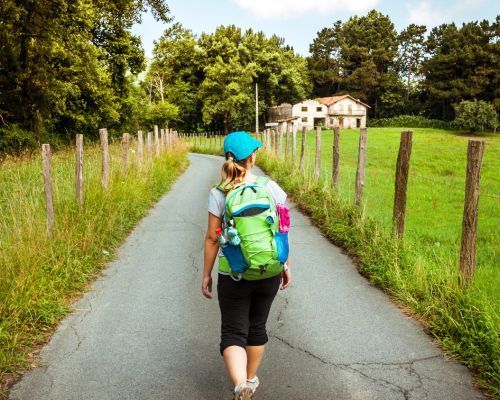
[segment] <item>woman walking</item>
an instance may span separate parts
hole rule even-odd
[[[260,382],[256,374],[264,353],[264,346],[267,341],[266,323],[272,303],[279,288],[286,289],[292,280],[288,262],[288,237],[289,217],[285,206],[286,194],[273,180],[253,175],[251,170],[255,163],[257,149],[261,147],[261,143],[245,132],[233,132],[227,136],[224,142],[224,152],[226,160],[222,167],[220,184],[210,191],[208,199],[208,226],[205,238],[202,292],[206,298],[212,298],[212,270],[217,255],[219,259],[217,290],[221,316],[221,332],[220,351],[226,365],[229,376],[234,386],[234,399],[241,400],[251,399]]]

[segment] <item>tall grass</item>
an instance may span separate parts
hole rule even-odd
[[[464,196],[467,138],[452,132],[433,129],[415,129],[409,181],[405,238],[403,242],[394,241],[391,235],[395,169],[400,132],[398,128],[370,128],[368,135],[367,160],[363,208],[357,209],[353,206],[359,130],[341,130],[339,192],[335,195],[331,188],[332,145],[333,131],[324,131],[322,135],[321,174],[319,181],[313,179],[315,144],[315,132],[307,132],[306,173],[304,177],[297,172],[298,156],[296,164],[286,163],[265,152],[257,155],[258,164],[274,177],[331,240],[355,256],[359,269],[372,283],[381,287],[401,302],[426,323],[429,331],[443,347],[478,374],[483,386],[500,396],[500,320],[499,311],[500,293],[499,254],[500,190],[500,141],[494,137],[484,137],[487,143],[483,163],[479,212],[477,270],[473,285],[466,291],[458,285],[458,261]],[[300,153],[300,133],[297,142],[297,157]]]
[[[162,154],[150,164],[146,161],[141,171],[136,166],[135,150],[129,152],[129,169],[123,174],[121,170],[121,146],[117,143],[110,145],[111,166],[109,191],[101,189],[101,157],[98,145],[87,145],[84,153],[85,201],[82,208],[75,202],[74,187],[75,162],[73,149],[64,150],[53,155],[52,160],[56,226],[52,239],[46,234],[44,199],[41,171],[41,162],[38,156],[9,160],[0,165],[0,390],[0,396],[6,395],[9,382],[20,372],[29,365],[30,354],[37,345],[43,343],[59,321],[70,309],[70,302],[86,290],[88,284],[114,255],[114,251],[136,224],[185,169],[188,164],[186,146],[180,145],[172,152]]]

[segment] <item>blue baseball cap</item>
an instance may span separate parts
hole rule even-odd
[[[262,146],[261,142],[253,138],[251,135],[244,131],[231,132],[225,139],[224,142],[224,154],[227,158],[228,151],[234,155],[234,161],[239,161],[245,159],[251,155],[254,151]]]

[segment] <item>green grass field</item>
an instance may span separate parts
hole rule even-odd
[[[468,138],[451,134],[445,131],[426,129],[414,129],[409,181],[405,233],[406,242],[412,243],[412,249],[416,255],[424,255],[435,262],[446,275],[452,274],[457,270],[460,245],[465,187],[465,176]],[[492,311],[498,314],[500,303],[500,275],[498,269],[500,262],[499,230],[500,218],[500,139],[485,138],[486,142],[481,179],[481,191],[479,209],[477,256],[477,268],[475,286],[478,295],[484,298],[485,305],[492,306]],[[369,128],[368,133],[367,159],[364,195],[364,205],[366,214],[374,218],[386,229],[391,230],[394,193],[395,171],[401,128]],[[339,194],[342,199],[353,202],[359,135],[359,130],[345,130],[341,132]],[[321,177],[323,185],[331,185],[333,131],[325,131],[322,135]],[[315,144],[315,131],[306,134],[308,174],[312,174],[314,166]]]
[[[56,226],[53,238],[47,236],[45,221],[45,206],[40,155],[36,154],[20,159],[9,160],[0,165],[0,276],[0,398],[6,397],[8,383],[20,372],[29,365],[31,352],[48,337],[59,321],[69,310],[69,304],[86,290],[88,284],[114,255],[114,251],[147,211],[171,185],[188,165],[185,145],[180,146],[173,152],[162,154],[149,165],[145,155],[145,165],[140,171],[136,164],[135,141],[129,152],[129,169],[123,174],[121,170],[121,148],[119,143],[110,145],[111,168],[109,191],[103,191],[100,184],[101,168],[100,148],[96,145],[86,145],[84,154],[85,198],[84,206],[80,208],[75,201],[74,189],[75,161],[74,151],[70,149],[55,153],[52,158],[52,169]]]
[[[342,130],[340,141],[340,168],[339,191],[337,197],[331,191],[331,179],[333,132],[329,130],[322,132],[321,177],[317,184],[313,179],[315,152],[315,131],[307,132],[306,161],[306,177],[301,177],[297,169],[300,150],[301,134],[297,135],[297,156],[295,169],[291,162],[285,163],[267,152],[260,152],[257,162],[289,192],[300,207],[310,214],[327,236],[357,257],[362,272],[367,274],[373,283],[381,286],[427,322],[431,332],[445,348],[478,373],[486,387],[500,395],[500,351],[499,344],[500,322],[500,275],[498,269],[500,262],[500,175],[500,140],[493,135],[480,135],[486,144],[481,177],[477,253],[477,270],[473,285],[464,293],[457,284],[463,208],[468,137],[455,132],[432,129],[414,129],[407,204],[404,245],[402,249],[391,239],[395,171],[401,128],[368,128],[367,160],[363,207],[361,213],[353,207],[359,135],[359,130]],[[219,152],[218,140],[209,150],[208,144],[189,140],[198,143],[193,150]]]

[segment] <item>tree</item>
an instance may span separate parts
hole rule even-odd
[[[313,90],[316,95],[328,95],[349,93],[372,105],[371,111],[376,118],[380,111],[380,101],[382,94],[398,86],[397,77],[394,73],[396,69],[395,59],[398,45],[397,34],[393,24],[388,16],[385,16],[378,11],[372,10],[365,17],[354,16],[344,23],[337,21],[332,28],[326,28],[320,31],[310,48],[312,55],[309,59],[309,64],[312,69],[312,75],[315,86]]]
[[[332,28],[323,28],[317,35],[310,47],[311,57],[308,58],[308,64],[311,71],[311,76],[313,83],[313,94],[318,97],[325,97],[341,91],[341,78],[340,69],[341,39],[342,21],[336,21]]]
[[[251,85],[255,74],[256,64],[250,63],[244,66],[236,54],[229,62],[224,62],[222,58],[218,57],[214,63],[206,67],[205,71],[206,75],[204,80],[200,87],[200,95],[203,99],[203,119],[206,124],[212,123],[214,117],[221,116],[223,120],[224,132],[228,134],[231,121],[237,117],[241,117],[244,111],[251,107],[252,97],[251,93],[248,89]]]
[[[152,103],[147,106],[146,113],[146,121],[151,125],[166,126],[172,121],[177,119],[179,114],[179,110],[177,106],[166,102],[160,102],[158,103]]]
[[[406,79],[406,99],[409,100],[412,87],[412,81],[418,78],[421,74],[421,66],[424,59],[425,51],[425,38],[424,36],[428,28],[422,25],[411,24],[398,35],[399,46],[398,57],[398,68],[402,74]]]
[[[150,101],[167,101],[179,107],[179,115],[173,126],[185,131],[197,129],[197,122],[201,120],[201,106],[197,94],[199,86],[203,78],[203,71],[202,60],[200,55],[201,51],[197,45],[197,39],[191,31],[182,27],[180,23],[174,23],[166,29],[160,39],[154,43],[153,59],[147,73],[144,86]]]
[[[483,101],[473,100],[475,101],[463,101],[454,107],[456,115],[455,121],[455,125],[471,132],[483,131],[487,128],[496,129],[498,124],[496,111],[493,105]]]
[[[488,21],[464,23],[460,29],[454,24],[444,24],[433,29],[426,42],[426,50],[429,56],[422,64],[422,72],[424,76],[422,83],[425,94],[429,116],[444,119],[452,119],[454,114],[452,105],[464,100],[480,99],[497,104],[498,92],[498,78],[500,70],[499,16],[495,22],[489,25]]]
[[[233,128],[245,129],[253,127],[255,112],[254,90],[255,84],[259,84],[259,107],[263,115],[267,107],[278,102],[289,101],[293,102],[301,100],[308,96],[311,88],[306,61],[285,44],[283,39],[276,36],[266,37],[263,32],[255,32],[251,29],[244,31],[234,25],[218,27],[213,33],[204,33],[198,38],[179,24],[172,24],[165,31],[159,41],[155,43],[154,58],[148,71],[143,87],[151,101],[168,101],[179,107],[179,119],[174,123],[185,130],[202,128],[213,130],[223,129],[227,131]]]
[[[132,24],[140,20],[141,12],[150,8],[157,17],[168,21],[168,7],[163,0],[93,0],[89,1],[49,0],[26,1],[6,0],[0,3],[0,50],[2,54],[0,61],[0,112],[5,123],[18,125],[33,132],[38,140],[44,131],[96,133],[99,124],[119,127],[127,117],[123,117],[122,109],[127,101],[131,82],[127,77],[128,73],[136,74],[144,68],[144,57],[139,38],[133,36],[130,32]]]

